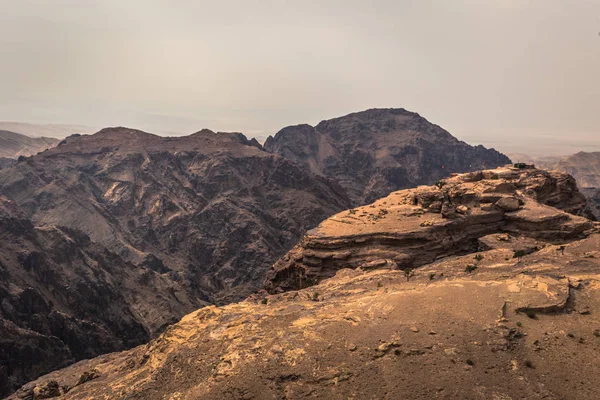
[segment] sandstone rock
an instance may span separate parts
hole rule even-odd
[[[521,206],[519,199],[512,197],[503,197],[496,202],[495,205],[500,209],[507,212],[510,212],[518,210]]]
[[[585,206],[586,201],[576,189],[559,182],[568,182],[569,178],[558,173],[533,169],[519,170],[509,167],[494,169],[488,173],[459,175],[446,179],[442,191],[435,187],[422,187],[395,192],[371,205],[357,208],[357,214],[350,216],[343,212],[324,221],[316,229],[309,231],[302,241],[289,252],[288,261],[283,259],[274,264],[268,274],[264,286],[271,293],[299,289],[334,275],[339,268],[356,268],[364,264],[383,269],[386,264],[376,260],[393,259],[398,269],[413,268],[453,254],[476,250],[478,246],[485,249],[513,247],[512,242],[503,240],[513,234],[528,249],[540,249],[547,242],[563,242],[585,236],[595,226],[588,219],[564,212],[561,208],[575,212]],[[420,213],[414,202],[428,204],[424,199],[435,198],[437,192],[444,200],[440,213]],[[362,210],[369,210],[373,208],[387,208],[386,218],[374,221],[361,215]],[[488,208],[478,206],[491,196],[497,196],[495,206]],[[319,258],[319,265],[303,261],[305,253]],[[546,199],[558,208],[544,206],[539,199]],[[335,255],[344,252],[344,261],[337,260]],[[489,181],[483,176],[499,176]],[[490,240],[496,233],[504,236]],[[513,193],[506,193],[509,187]],[[530,197],[521,193],[529,193]]]

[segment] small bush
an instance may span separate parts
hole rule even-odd
[[[357,210],[355,209],[350,209],[349,212],[349,214],[353,215],[356,214]]]
[[[381,288],[383,286],[382,282],[378,282],[377,285],[378,288]]]
[[[436,274],[432,272],[432,273],[429,274],[429,280],[434,280],[434,279],[436,275]]]
[[[407,283],[414,275],[414,270],[410,268],[408,268],[404,270],[404,274],[407,280]]]
[[[314,292],[312,296],[312,300],[315,301],[319,301],[319,294],[318,292]]]
[[[476,254],[474,258],[476,261],[480,261],[483,260],[484,257],[480,254]]]
[[[268,300],[267,298],[263,298],[261,301],[261,303],[265,305],[268,304]]]
[[[516,324],[518,327],[522,327],[522,324],[519,320]]]
[[[525,250],[516,250],[513,255],[513,258],[517,258],[519,262],[520,260],[521,262],[522,257],[528,254],[527,253]]]
[[[471,273],[475,271],[475,270],[479,268],[478,267],[474,265],[470,264],[465,268],[465,272],[467,273]]]
[[[533,363],[529,360],[525,360],[524,365],[528,368],[532,368],[533,370],[534,366]]]
[[[466,364],[468,364],[470,366],[474,366],[475,364],[473,360],[469,359],[466,360]]]
[[[397,349],[395,349],[394,352],[395,355],[397,356],[401,355],[401,350]]]
[[[529,309],[529,310],[526,311],[526,315],[531,319],[536,319],[537,317],[537,316],[534,310]]]

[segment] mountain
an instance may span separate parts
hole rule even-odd
[[[7,395],[24,383],[42,374],[85,358],[90,358],[104,353],[127,349],[146,342],[191,310],[202,305],[189,299],[179,284],[149,269],[133,265],[100,245],[91,241],[88,236],[77,230],[59,226],[36,227],[14,203],[0,196],[0,337],[0,395]]]
[[[44,137],[31,137],[13,132],[0,130],[0,157],[11,158],[15,159],[20,156],[30,156],[38,153],[56,145],[59,143],[59,139]]]
[[[264,151],[258,143],[236,133],[216,133],[206,130],[185,137],[167,138],[125,128],[112,128],[90,135],[75,135],[67,138],[56,147],[32,157],[21,159],[11,168],[0,170],[0,191],[3,200],[18,216],[7,215],[1,226],[0,259],[4,278],[0,284],[0,321],[5,340],[0,342],[0,352],[7,377],[0,385],[0,391],[21,384],[53,369],[81,359],[134,346],[147,341],[187,313],[213,302],[228,302],[245,297],[260,286],[270,265],[293,246],[306,230],[330,215],[349,206],[350,202],[338,185],[311,174],[290,161]]]
[[[457,139],[440,127],[429,122],[418,114],[402,109],[372,109],[321,122],[317,126],[303,125],[286,127],[265,141],[264,148],[271,152],[303,164],[314,173],[334,179],[344,187],[355,205],[367,203],[386,195],[395,190],[426,184],[431,184],[453,172],[463,172],[504,165],[511,162],[508,158],[497,151],[479,146],[473,147]]]
[[[575,154],[563,157],[529,158],[522,156],[518,159],[524,160],[528,159],[537,166],[547,169],[551,169],[564,172],[574,176],[577,181],[579,187],[589,200],[588,209],[596,219],[600,219],[600,152],[580,152]],[[517,157],[512,159],[516,161]]]
[[[40,398],[89,399],[189,399],[354,398],[569,399],[596,399],[598,393],[600,318],[600,240],[599,225],[568,212],[578,212],[586,203],[569,175],[532,169],[503,168],[451,177],[433,186],[395,192],[371,205],[347,210],[324,221],[274,267],[266,286],[272,294],[258,294],[241,302],[220,307],[210,306],[189,314],[150,343],[125,352],[105,355],[56,371],[22,387],[10,399]]]
[[[553,168],[573,175],[577,180],[580,187],[585,188],[600,188],[600,152],[581,152],[562,158],[555,164]]]
[[[125,128],[103,129],[94,135],[78,135],[67,138],[59,146],[16,164],[13,168],[0,170],[0,192],[21,207],[36,226],[58,225],[82,231],[95,242],[133,263],[154,270],[183,285],[195,301],[223,302],[242,298],[260,286],[266,271],[273,262],[295,244],[307,228],[314,227],[320,220],[348,206],[349,202],[339,187],[323,178],[315,177],[289,160],[263,151],[259,144],[235,133],[216,133],[206,130],[184,137],[163,137]]]
[[[8,121],[0,121],[0,130],[15,132],[31,137],[47,137],[61,139],[74,134],[89,134],[98,130],[88,126],[68,124],[36,124]]]

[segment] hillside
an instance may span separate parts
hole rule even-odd
[[[455,176],[433,186],[395,192],[371,205],[342,212],[326,220],[275,266],[265,286],[272,294],[256,295],[242,302],[220,307],[207,307],[188,315],[150,343],[125,352],[106,355],[59,370],[21,388],[11,399],[60,397],[67,399],[191,399],[350,398],[597,399],[600,347],[599,226],[573,214],[586,205],[570,175],[506,168]],[[422,266],[414,270],[405,268],[413,264]]]
[[[418,114],[402,109],[372,109],[321,122],[315,127],[308,125],[291,126],[282,129],[274,136],[267,139],[264,146],[267,150],[303,164],[314,173],[334,179],[344,187],[355,205],[371,202],[396,190],[424,184],[432,184],[454,172],[464,172],[503,165],[511,162],[507,157],[493,149],[489,150],[481,146],[472,146],[460,141],[440,127],[429,122]]]
[[[46,137],[31,137],[17,133],[8,131],[0,130],[0,157],[16,159],[20,156],[30,156],[47,149],[53,147],[59,143],[58,139]]]
[[[129,263],[100,245],[91,241],[88,236],[77,230],[59,226],[35,227],[14,203],[0,196],[0,337],[0,395],[6,395],[24,383],[42,374],[84,358],[88,358],[109,352],[127,349],[146,342],[187,313],[203,304],[189,299],[179,284],[151,270]]]

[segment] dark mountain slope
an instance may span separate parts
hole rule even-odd
[[[108,352],[126,349],[145,342],[186,313],[203,304],[191,301],[179,285],[155,272],[129,263],[100,245],[91,241],[84,233],[70,228],[49,226],[36,228],[14,203],[0,196],[0,396],[41,374],[84,358],[88,358]]]
[[[499,152],[479,146],[474,147],[460,141],[439,126],[432,124],[417,114],[401,109],[372,109],[321,122],[315,127],[304,125],[286,127],[265,142],[265,149],[308,166],[314,173],[337,180],[347,191],[355,204],[364,204],[386,195],[395,190],[423,184],[431,184],[453,172],[464,172],[507,164],[511,161]]]
[[[35,225],[48,226],[58,225],[80,230],[125,259],[161,273],[184,286],[195,301],[227,301],[244,297],[260,285],[269,266],[296,243],[306,229],[350,204],[340,188],[326,179],[314,176],[289,160],[263,151],[258,144],[236,133],[216,133],[206,130],[185,137],[167,138],[124,128],[104,129],[94,135],[68,137],[57,147],[0,171],[0,192],[20,206]]]

